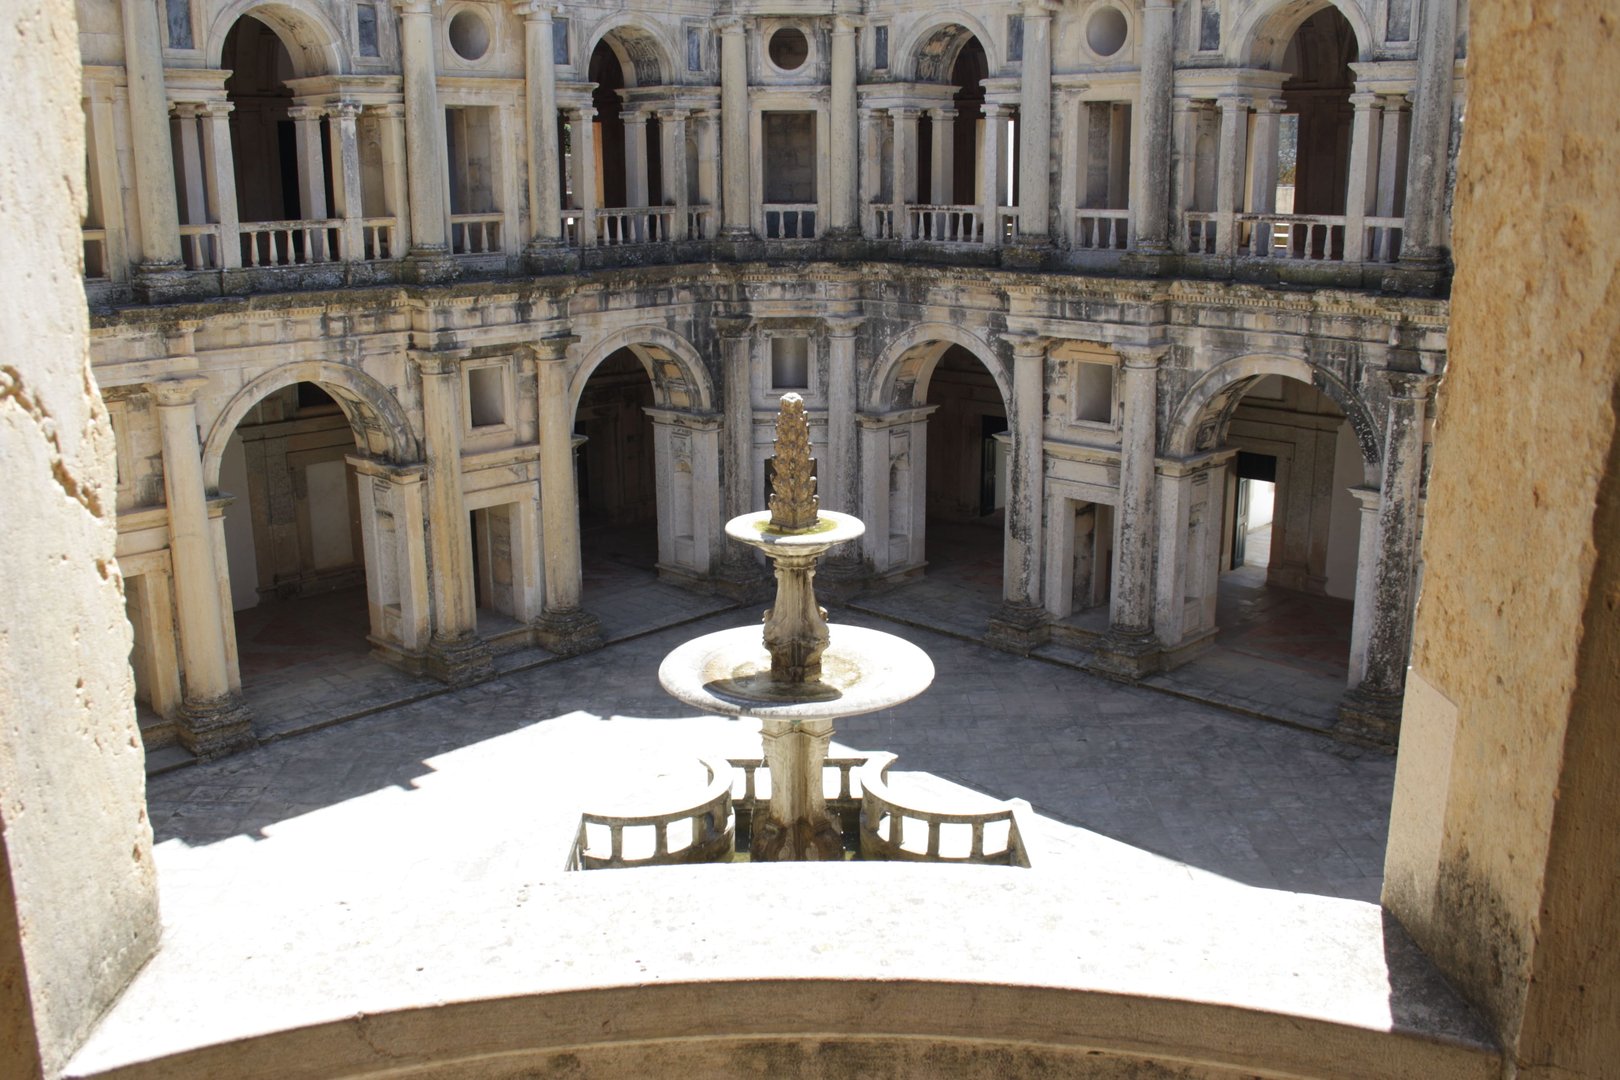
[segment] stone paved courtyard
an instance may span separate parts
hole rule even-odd
[[[931,690],[901,708],[842,721],[834,743],[855,750],[896,752],[895,779],[940,800],[1027,799],[1042,818],[1040,848],[1050,868],[1107,839],[1196,878],[1212,875],[1247,885],[1376,902],[1394,769],[1392,757],[1146,689],[1122,686],[1038,659],[1018,659],[971,642],[844,610],[833,619],[887,629],[922,646],[939,673]],[[568,828],[590,791],[636,786],[637,768],[706,751],[745,756],[759,745],[748,724],[701,718],[660,691],[656,665],[681,640],[755,618],[738,609],[611,645],[600,652],[510,673],[486,684],[433,697],[279,741],[243,755],[154,777],[148,783],[149,804],[164,875],[179,867],[173,852],[266,835],[307,814],[341,829],[344,805],[431,784],[445,757],[476,758],[479,746],[512,746],[502,767],[525,771],[512,754],[534,753],[533,786],[509,794],[556,824],[555,850],[535,853],[546,866],[562,866]]]

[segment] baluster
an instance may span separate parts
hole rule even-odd
[[[654,860],[669,853],[667,829],[669,825],[663,821],[659,821],[654,825],[655,843]]]
[[[976,820],[971,824],[972,836],[970,858],[980,860],[984,858],[984,820]]]
[[[623,825],[616,823],[609,824],[611,841],[610,846],[610,860],[617,863],[623,860]]]
[[[939,854],[941,824],[937,819],[928,820],[929,830],[927,849],[928,858],[937,858]]]

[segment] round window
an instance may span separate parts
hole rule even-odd
[[[454,52],[464,60],[474,61],[484,57],[490,44],[490,34],[488,25],[480,15],[471,10],[462,10],[451,18],[448,29],[449,41]]]
[[[1126,18],[1120,10],[1111,6],[1104,6],[1093,12],[1086,25],[1087,43],[1095,54],[1104,57],[1111,56],[1120,51],[1126,40],[1128,29]]]
[[[803,32],[795,28],[778,29],[771,37],[768,46],[768,54],[772,63],[781,70],[792,71],[802,66],[808,57],[809,51],[809,43]]]

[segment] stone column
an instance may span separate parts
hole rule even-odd
[[[732,17],[720,20],[721,40],[721,81],[722,151],[724,182],[724,235],[732,239],[745,239],[751,236],[751,166],[749,142],[749,112],[745,26],[741,18]]]
[[[857,335],[864,319],[860,317],[829,317],[824,320],[828,330],[828,389],[825,451],[819,455],[818,488],[821,508],[852,514],[859,514],[857,487],[858,396],[857,391],[858,368],[856,357]],[[832,579],[853,577],[860,564],[860,546],[844,543],[824,556],[823,575]]]
[[[227,101],[213,101],[204,106],[201,132],[206,169],[205,180],[208,202],[214,209],[214,216],[219,228],[220,264],[223,269],[240,268],[239,214],[235,181],[233,153],[229,129],[229,115],[234,106]]]
[[[408,170],[403,106],[398,103],[374,107],[380,122],[383,182],[388,214],[394,218],[394,231],[389,247],[391,258],[400,258],[411,249],[412,236],[410,226],[408,187]]]
[[[698,200],[706,208],[701,220],[702,238],[709,239],[717,235],[720,225],[720,192],[719,163],[720,117],[711,109],[697,114]]]
[[[1285,104],[1280,98],[1256,99],[1254,105],[1256,112],[1253,131],[1251,201],[1252,210],[1257,213],[1274,213],[1278,175],[1280,116]]]
[[[1382,99],[1375,208],[1376,216],[1387,218],[1401,217],[1404,202],[1404,165],[1402,154],[1406,144],[1406,130],[1409,118],[1404,96],[1389,96]],[[1388,228],[1380,228],[1375,235],[1376,240],[1366,257],[1385,262],[1393,261],[1394,245],[1400,233]]]
[[[320,123],[325,114],[322,108],[296,104],[287,111],[294,125],[301,219],[316,221],[326,220],[328,216],[324,178],[324,162]]]
[[[561,244],[561,190],[558,163],[558,111],[556,98],[552,11],[550,4],[539,0],[519,4],[517,10],[524,18],[525,48],[525,100],[526,104],[530,209],[529,250],[550,248]]]
[[[984,242],[988,247],[1000,247],[1002,242],[1002,231],[999,215],[1003,197],[1005,126],[1009,109],[998,103],[986,102],[983,108],[984,115],[979,178],[981,213],[983,220]]]
[[[1156,669],[1159,651],[1152,624],[1155,517],[1156,394],[1158,365],[1168,352],[1168,344],[1159,343],[1142,346],[1115,346],[1122,358],[1121,391],[1123,414],[1119,497],[1116,515],[1116,539],[1110,627],[1096,654],[1096,666],[1102,673],[1135,679]]]
[[[1354,109],[1347,183],[1344,260],[1348,262],[1361,262],[1367,252],[1365,217],[1373,210],[1377,183],[1379,134],[1377,129],[1380,117],[1377,108],[1378,97],[1370,93],[1356,92],[1349,97]]]
[[[724,515],[727,520],[757,510],[754,480],[752,374],[752,318],[738,316],[717,318],[714,324],[721,340],[722,389],[725,432],[723,441]],[[762,570],[756,558],[742,545],[728,541],[724,544],[720,572],[722,579],[734,593],[745,594],[757,590],[764,580]]]
[[[1026,7],[1023,16],[1023,56],[1021,73],[1019,138],[1020,144],[1019,198],[1020,244],[1037,246],[1050,245],[1051,83],[1050,9],[1040,5],[1036,3]]]
[[[401,54],[411,242],[410,258],[420,279],[439,280],[453,276],[454,267],[449,257],[443,144],[444,116],[439,106],[433,53],[432,0],[393,0],[400,15]]]
[[[1349,689],[1354,690],[1363,682],[1366,672],[1367,649],[1376,601],[1376,570],[1379,530],[1380,492],[1377,488],[1353,487],[1348,491],[1358,502],[1360,512],[1353,616],[1347,682]]]
[[[208,380],[197,374],[163,379],[147,385],[156,402],[162,443],[163,472],[176,611],[185,686],[184,700],[178,716],[178,737],[184,746],[205,761],[254,745],[251,711],[230,686],[230,666],[224,620],[233,616],[222,608],[197,428],[196,395]]]
[[[179,228],[160,27],[155,0],[121,0],[125,63],[129,100],[130,141],[135,174],[134,178],[140,239],[140,255],[136,288],[142,288],[142,277],[151,281],[151,287],[161,291],[165,286],[160,276],[181,270]]]
[[[1221,122],[1217,187],[1217,210],[1220,215],[1216,254],[1230,256],[1237,251],[1237,215],[1244,211],[1244,184],[1247,158],[1246,154],[1248,98],[1239,96],[1227,96],[1220,99]]]
[[[858,216],[858,180],[860,169],[857,157],[857,102],[856,23],[847,16],[834,16],[831,43],[830,103],[829,107],[831,184],[828,237],[845,237],[858,235],[860,231]]]
[[[579,243],[582,247],[595,246],[598,240],[596,222],[597,200],[597,181],[594,143],[596,111],[590,105],[574,110],[571,114],[570,124],[572,139],[572,166],[574,174],[574,196],[579,212]]]
[[[882,234],[872,207],[880,195],[878,187],[881,170],[881,126],[876,110],[869,108],[860,108],[858,117],[860,155],[858,207],[859,229],[862,236],[868,239],[887,239]]]
[[[1173,136],[1174,160],[1171,181],[1171,208],[1168,216],[1166,249],[1185,254],[1187,246],[1187,230],[1184,213],[1193,208],[1195,201],[1195,179],[1198,114],[1195,101],[1176,97],[1173,104]],[[1141,231],[1141,211],[1137,210],[1138,247],[1144,243]],[[1142,186],[1144,193],[1155,181],[1146,177]]]
[[[1449,245],[1445,232],[1444,205],[1448,176],[1453,99],[1457,0],[1423,0],[1418,31],[1418,66],[1413,95],[1414,102],[1408,166],[1405,222],[1400,263],[1416,270],[1439,270],[1445,266]]]
[[[1379,743],[1393,744],[1398,736],[1414,612],[1425,405],[1434,377],[1418,371],[1385,371],[1390,387],[1384,462],[1376,536],[1376,556],[1363,676],[1359,685],[1347,693],[1338,711],[1346,732]],[[1363,586],[1358,580],[1358,602]]]
[[[904,239],[914,239],[910,225],[907,206],[916,200],[918,180],[918,152],[919,146],[918,125],[920,109],[900,107],[889,110],[894,126],[892,145],[891,194],[895,234]]]
[[[357,122],[361,107],[356,101],[341,101],[330,112],[329,132],[332,156],[336,166],[333,171],[333,214],[341,219],[341,258],[345,261],[363,261],[366,256],[363,237],[362,181],[357,131]]]
[[[1012,436],[1004,552],[1003,606],[990,620],[986,643],[1025,655],[1047,639],[1047,617],[1041,602],[1042,515],[1044,488],[1044,411],[1045,361],[1050,338],[1008,335],[1013,347],[1013,380],[1010,423]]]
[[[675,207],[671,237],[678,239],[698,239],[688,235],[686,208],[689,202],[689,183],[686,147],[689,110],[682,108],[664,108],[657,111],[660,128],[661,169],[664,204]]]
[[[582,608],[582,572],[576,484],[573,409],[568,386],[568,348],[580,340],[573,335],[558,335],[537,342],[541,486],[540,492],[542,543],[544,558],[545,610],[535,624],[536,638],[545,649],[560,655],[576,655],[602,646],[600,621]]]
[[[179,200],[185,220],[182,224],[194,225],[207,224],[208,216],[201,137],[198,120],[203,108],[199,103],[177,103],[174,107],[175,122],[177,126],[181,169],[178,187]],[[211,259],[199,258],[200,268],[206,269]]]
[[[111,86],[101,79],[89,80],[86,100],[89,110],[88,150],[96,188],[100,196],[101,225],[106,231],[106,271],[111,281],[122,281],[128,278],[130,258],[129,249],[130,235],[124,218],[116,130],[115,112]],[[231,203],[234,209],[234,190]]]
[[[461,450],[463,421],[460,362],[454,355],[422,350],[411,355],[421,374],[426,472],[430,584],[433,607],[433,632],[427,653],[427,671],[433,677],[451,685],[464,685],[490,677],[494,673],[487,644],[477,636],[470,528],[463,493]]]
[[[623,127],[625,143],[626,204],[630,207],[645,207],[649,205],[646,114],[637,106],[620,112]],[[645,239],[642,222],[637,221],[636,236],[638,240]]]
[[[955,108],[940,107],[929,110],[932,123],[931,181],[930,199],[936,205],[951,205],[954,197],[953,182],[954,161],[953,157],[954,137],[954,122],[958,112]]]
[[[1135,217],[1138,251],[1159,254],[1170,251],[1170,197],[1173,73],[1173,0],[1147,0],[1144,11],[1141,63],[1140,117],[1135,120],[1140,132],[1139,154],[1141,183],[1137,187],[1138,202]]]

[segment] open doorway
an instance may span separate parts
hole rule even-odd
[[[591,593],[623,584],[627,576],[638,581],[655,576],[658,559],[658,527],[653,422],[646,410],[654,405],[653,385],[644,364],[630,348],[622,348],[609,355],[591,374],[582,390],[575,417],[575,436],[585,438],[575,457],[585,601],[588,606],[598,602]]]

